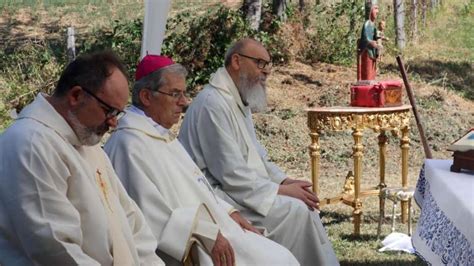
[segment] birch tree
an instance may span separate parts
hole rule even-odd
[[[255,30],[258,30],[260,23],[261,18],[262,0],[244,0],[242,8],[242,10],[244,13],[248,22],[249,22],[251,28]]]
[[[406,38],[404,26],[405,16],[405,9],[403,0],[393,0],[394,8],[395,29],[396,35],[396,43],[397,47],[401,50],[406,46]]]

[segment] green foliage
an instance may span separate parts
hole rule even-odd
[[[51,92],[54,87],[57,78],[64,63],[65,58],[59,56],[54,52],[60,49],[50,44],[28,42],[28,43],[10,49],[0,50],[0,85],[2,92],[0,95],[0,131],[7,127],[10,122],[10,110],[20,111],[24,105],[30,103],[38,92]]]
[[[309,36],[310,43],[305,55],[306,60],[314,61],[321,61],[331,63],[337,63],[349,65],[354,62],[355,57],[356,45],[357,40],[360,34],[360,28],[364,20],[364,9],[363,4],[356,0],[342,0],[342,1],[326,5],[315,5],[311,16],[314,16],[316,20],[309,26],[313,28]]]
[[[244,37],[253,37],[259,40],[267,47],[273,59],[277,63],[287,62],[288,54],[285,49],[285,43],[278,35],[281,23],[271,16],[264,28],[258,32],[251,29],[240,11],[222,7],[211,9],[199,17],[189,12],[183,12],[169,19],[167,25],[167,35],[162,46],[162,54],[170,56],[176,61],[184,65],[189,70],[188,84],[191,89],[206,83],[213,72],[223,65],[225,52],[232,43]],[[142,24],[141,20],[135,20],[126,22],[115,21],[112,32],[102,31],[97,32],[82,41],[79,49],[84,52],[110,48],[121,55],[131,74],[133,76],[140,52],[140,48]]]
[[[460,13],[461,16],[465,17],[474,15],[474,1],[472,0],[469,2],[464,4],[464,6],[462,6]]]
[[[233,10],[223,7],[216,10],[209,10],[203,15],[189,19],[193,15],[188,12],[169,21],[167,27],[169,34],[164,41],[162,49],[163,53],[172,56],[174,60],[184,65],[190,73],[188,80],[190,87],[206,83],[210,75],[219,67],[223,65],[224,55],[229,45],[235,41],[243,37],[252,34],[245,20],[239,10]]]
[[[207,82],[211,74],[223,65],[225,52],[232,43],[244,37],[252,37],[262,42],[267,48],[275,63],[287,62],[288,58],[285,48],[285,43],[277,34],[281,26],[281,22],[272,17],[268,12],[264,12],[264,22],[259,32],[251,29],[240,10],[234,10],[222,6],[217,9],[210,9],[203,16],[194,17],[189,13],[183,13],[168,21],[167,30],[169,34],[164,41],[162,49],[163,54],[171,55],[176,61],[184,65],[190,73],[188,80],[188,84],[190,88],[194,88]]]
[[[129,72],[129,77],[133,77],[139,59],[140,53],[142,30],[142,21],[138,19],[133,21],[123,22],[116,20],[114,22],[112,31],[98,31],[92,34],[92,35],[82,39],[78,46],[78,50],[83,53],[107,49],[111,49],[121,57]]]

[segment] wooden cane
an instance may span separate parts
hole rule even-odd
[[[396,58],[406,89],[409,100],[413,110],[417,126],[420,136],[424,150],[425,156],[428,160],[432,158],[432,154],[427,142],[423,127],[421,123],[420,118],[418,113],[414,96],[413,92],[407,78],[406,71],[401,58],[402,57],[398,56]]]

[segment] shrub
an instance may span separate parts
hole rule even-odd
[[[308,32],[308,37],[309,41],[308,48],[303,54],[304,58],[312,62],[320,61],[330,63],[336,63],[348,65],[353,63],[355,59],[356,46],[356,42],[360,34],[360,29],[364,20],[364,7],[356,0],[342,0],[342,1],[326,5],[323,4],[315,5],[311,11],[312,20],[306,25]]]
[[[257,32],[251,29],[240,11],[231,9],[222,6],[216,9],[209,9],[203,14],[199,16],[186,11],[179,14],[169,19],[167,23],[167,34],[162,46],[162,55],[171,56],[175,61],[184,65],[189,70],[188,85],[191,90],[207,82],[209,77],[215,70],[223,65],[225,52],[232,43],[244,37],[253,37],[259,40],[266,46],[275,62],[287,62],[288,58],[285,49],[285,42],[276,34],[281,24],[275,18],[271,17],[265,29]],[[82,40],[79,48],[82,52],[111,48],[122,57],[129,70],[132,78],[139,58],[142,33],[142,20],[135,20],[126,22],[115,21],[112,32],[103,31],[97,32]],[[268,10],[264,14],[268,17]]]
[[[188,84],[191,88],[206,83],[210,75],[218,68],[223,65],[224,55],[229,45],[233,42],[245,36],[251,35],[251,31],[239,10],[233,10],[223,7],[221,7],[216,10],[209,9],[204,15],[193,18],[189,20],[182,17],[178,17],[169,21],[168,26],[168,30],[169,34],[164,41],[162,50],[164,54],[170,55],[178,62],[184,65],[190,73],[188,80]],[[183,21],[189,21],[189,23],[182,24]],[[183,16],[192,16],[189,13]]]
[[[225,52],[232,43],[244,37],[252,37],[262,42],[267,48],[274,62],[280,63],[288,60],[285,43],[278,34],[281,24],[276,18],[270,15],[268,6],[265,6],[263,17],[268,18],[259,31],[255,31],[250,28],[241,11],[232,9],[222,6],[217,9],[209,9],[204,15],[193,18],[190,18],[191,14],[184,13],[169,21],[167,27],[167,31],[171,33],[165,38],[162,49],[163,53],[173,56],[174,59],[184,65],[190,73],[188,80],[188,85],[192,89],[207,82],[211,74],[223,65]]]
[[[28,42],[13,48],[0,51],[0,87],[2,91],[0,95],[0,131],[8,126],[11,121],[10,112],[13,109],[19,112],[25,105],[30,103],[38,92],[51,92],[55,85],[56,80],[59,75],[66,57],[62,57],[55,53],[59,48],[53,45],[54,43],[47,44],[42,42],[38,43]]]

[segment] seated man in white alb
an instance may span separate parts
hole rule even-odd
[[[141,208],[158,241],[158,249],[173,258],[173,262],[185,260],[194,240],[200,247],[196,249],[200,265],[209,265],[298,265],[297,261],[288,250],[276,243],[261,236],[231,205],[216,197],[206,179],[178,141],[169,130],[179,120],[184,107],[188,104],[185,94],[185,78],[187,73],[184,67],[163,56],[147,55],[137,67],[136,82],[133,89],[131,106],[106,144],[105,149],[130,196],[134,199]]]
[[[211,77],[209,83],[195,98],[187,111],[178,136],[182,144],[215,189],[216,194],[240,210],[242,215],[255,225],[265,227],[269,233],[267,237],[288,248],[302,265],[337,265],[338,261],[318,215],[315,211],[319,206],[317,197],[310,189],[311,183],[305,181],[288,178],[277,166],[268,160],[266,150],[257,140],[251,112],[263,111],[266,106],[266,80],[271,71],[271,60],[269,54],[262,44],[252,39],[244,39],[234,44],[226,54],[224,67],[219,68]]]
[[[0,265],[82,265],[93,266],[132,265],[164,265],[155,253],[157,242],[138,207],[127,194],[114,172],[111,164],[99,143],[103,135],[111,128],[116,126],[128,99],[128,82],[126,76],[127,71],[115,55],[109,52],[101,52],[93,54],[80,56],[68,65],[62,74],[52,96],[40,93],[33,102],[24,108],[17,119],[0,137]]]

